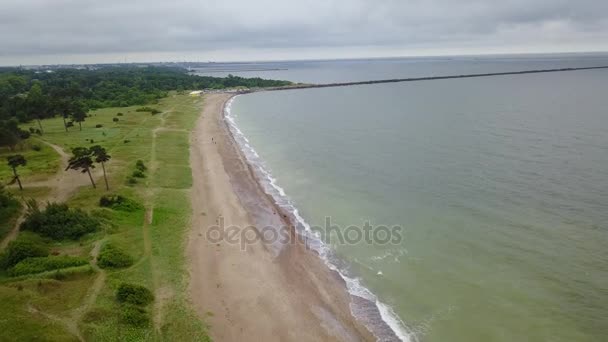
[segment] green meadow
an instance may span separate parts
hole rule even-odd
[[[60,146],[68,155],[73,148],[102,145],[111,157],[106,167],[110,190],[106,190],[98,165],[95,172],[97,189],[89,185],[81,187],[66,201],[70,208],[81,208],[101,223],[101,229],[74,240],[45,240],[51,255],[87,259],[87,264],[16,276],[6,271],[0,274],[0,341],[7,337],[12,341],[76,341],[80,340],[103,341],[209,341],[204,324],[189,306],[187,295],[187,267],[184,253],[191,211],[189,198],[192,182],[189,164],[189,134],[202,108],[202,98],[172,94],[153,106],[159,113],[135,111],[138,107],[107,108],[91,111],[80,129],[77,124],[66,132],[62,118],[42,119],[43,135],[34,135],[14,151],[0,150],[0,179],[4,184],[12,179],[12,171],[6,164],[6,156],[15,153],[24,154],[28,165],[18,168],[24,188],[21,192],[13,184],[7,188],[23,205],[9,214],[11,219],[0,225],[0,238],[4,238],[15,224],[15,220],[25,208],[24,201],[31,198],[43,202],[53,186],[52,177],[62,171],[60,155],[44,142]],[[117,289],[124,283],[140,285],[150,290],[155,300],[137,304],[117,300]],[[105,195],[118,195],[130,202],[129,210],[119,207],[100,207],[100,198]],[[102,258],[117,250],[127,266],[102,268]],[[34,232],[20,230],[18,239],[41,239]],[[138,160],[143,161],[146,170],[142,171],[135,166]],[[74,172],[74,177],[89,177]],[[112,264],[113,259],[107,259],[103,264]],[[34,127],[35,122],[21,127]]]

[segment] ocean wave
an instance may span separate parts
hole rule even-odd
[[[313,232],[310,226],[300,214],[298,210],[286,194],[285,190],[280,186],[243,132],[239,129],[232,111],[232,105],[235,99],[240,95],[236,95],[229,100],[224,108],[224,118],[227,123],[231,133],[244,155],[247,161],[253,168],[264,191],[271,196],[277,205],[291,215],[296,223],[296,232],[304,237],[309,247],[317,252],[328,268],[338,273],[345,282],[347,290],[354,300],[351,303],[351,312],[353,316],[362,321],[375,336],[378,341],[392,341],[397,339],[403,342],[417,341],[416,335],[408,330],[403,322],[389,305],[382,303],[377,296],[362,284],[360,279],[349,275],[347,269],[347,264],[342,260],[337,258],[329,246],[322,242],[317,233]]]

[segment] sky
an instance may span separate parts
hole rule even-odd
[[[0,0],[0,65],[182,61],[243,61],[447,55],[608,51],[608,0],[173,0],[169,1],[153,0]]]

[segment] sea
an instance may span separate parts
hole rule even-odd
[[[330,267],[340,270],[352,293],[376,304],[382,320],[401,341],[606,341],[608,334],[608,69],[561,72],[280,91],[254,93],[235,97],[227,109],[227,119],[250,162],[265,176],[266,191],[299,219],[298,231],[315,240]],[[608,65],[607,54],[547,54],[533,55],[478,56],[238,63],[212,63],[195,71],[199,75],[259,77],[306,83],[325,83]],[[353,314],[366,314],[352,305]]]

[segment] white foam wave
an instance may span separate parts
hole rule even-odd
[[[399,339],[404,342],[411,342],[415,337],[406,329],[404,324],[391,307],[383,303],[368,289],[362,284],[359,278],[349,277],[346,272],[331,262],[332,254],[330,247],[323,243],[313,231],[310,226],[300,214],[299,211],[293,204],[286,194],[284,189],[277,184],[277,180],[273,177],[264,164],[259,155],[251,145],[250,142],[236,124],[235,117],[232,113],[232,105],[235,99],[241,95],[236,95],[229,100],[224,109],[224,117],[233,136],[244,154],[247,161],[250,165],[254,166],[254,170],[262,176],[261,183],[267,194],[271,195],[277,204],[288,212],[292,214],[297,223],[297,232],[305,237],[310,246],[317,252],[327,267],[339,274],[346,284],[349,294],[365,299],[376,305],[382,319],[390,328]]]

